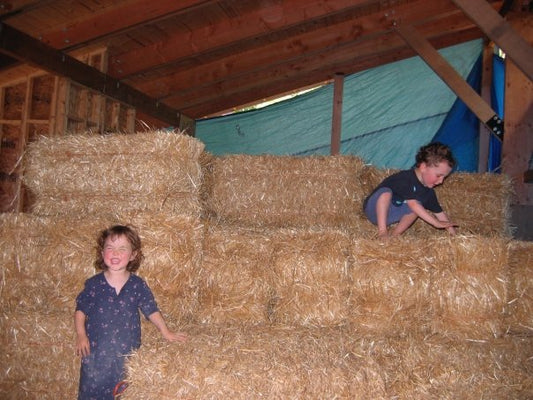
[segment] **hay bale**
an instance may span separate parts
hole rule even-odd
[[[206,204],[208,211],[222,221],[255,226],[300,227],[322,226],[331,227],[359,227],[360,219],[354,211],[361,207],[362,197],[358,175],[363,166],[361,159],[349,156],[313,156],[307,157],[235,155],[215,158],[211,165],[210,191],[211,195]]]
[[[444,209],[453,221],[459,224],[458,232],[465,234],[471,234],[485,236],[511,237],[510,212],[510,203],[512,196],[512,186],[511,181],[505,174],[471,173],[453,173],[446,180],[444,184],[436,188],[437,194]]]
[[[129,386],[123,399],[222,399],[277,398],[396,399],[478,399],[482,398],[505,399],[529,399],[533,392],[532,337],[518,338],[508,337],[478,341],[453,340],[439,335],[425,336],[415,334],[402,337],[386,337],[356,334],[352,326],[323,327],[253,326],[195,326],[187,327],[191,339],[186,343],[166,343],[161,340],[148,340],[127,362]]]
[[[201,240],[203,233],[202,225],[198,219],[151,212],[147,215],[137,214],[93,217],[82,220],[74,217],[40,217],[29,214],[0,214],[0,245],[3,250],[0,260],[0,270],[2,278],[0,285],[0,303],[4,310],[24,312],[73,312],[76,295],[82,290],[84,281],[96,272],[94,268],[96,237],[102,229],[117,223],[134,225],[138,230],[142,240],[145,259],[137,274],[146,279],[163,311],[178,318],[189,319],[195,310],[197,303],[196,283],[198,267],[201,257]]]
[[[199,198],[202,173],[198,160],[203,150],[203,144],[190,136],[169,132],[158,131],[126,135],[118,134],[104,136],[96,135],[75,135],[60,137],[43,137],[29,145],[25,157],[24,183],[32,193],[35,202],[30,208],[33,213],[41,215],[81,215],[135,211],[152,212],[168,212],[199,216],[201,209]]]
[[[198,320],[205,323],[231,324],[236,323],[258,324],[263,323],[330,325],[344,323],[348,315],[347,297],[349,292],[348,267],[349,236],[339,231],[327,230],[257,228],[220,225],[213,225],[206,232],[200,287]]]
[[[189,328],[190,340],[183,344],[160,343],[151,346],[145,345],[131,357],[127,365],[130,387],[125,391],[124,399],[168,399],[185,398],[189,399],[314,398],[359,398],[384,399],[386,387],[378,365],[372,356],[362,351],[358,337],[338,333],[334,328],[303,328],[251,326],[198,326]]]
[[[380,336],[389,336],[404,335],[410,332],[427,332],[432,318],[429,299],[432,282],[431,274],[432,270],[434,241],[421,239],[414,241],[401,237],[387,242],[354,238],[351,248],[351,257],[353,264],[351,271],[351,292],[349,297],[350,317],[352,324],[360,330],[372,332]]]
[[[272,320],[276,323],[292,325],[332,325],[348,323],[350,311],[349,297],[351,288],[349,251],[350,237],[340,231],[329,229],[314,230],[304,229],[284,229],[272,235],[275,247],[275,257],[269,271],[271,275],[269,278],[274,289],[275,296],[272,303]]]
[[[460,236],[452,238],[436,240],[431,254],[434,258],[433,267],[433,283],[430,294],[431,306],[434,313],[432,321],[432,331],[445,335],[456,336],[463,339],[484,339],[500,336],[506,332],[505,317],[508,311],[508,298],[509,276],[507,240],[502,239],[471,236]]]
[[[204,255],[199,280],[199,308],[196,316],[199,321],[209,323],[248,323],[253,324],[269,322],[271,315],[271,304],[273,296],[273,291],[269,276],[272,263],[274,247],[272,243],[272,231],[251,228],[214,225],[206,229],[203,251]]]
[[[466,400],[489,399],[530,399],[533,394],[533,365],[531,361],[533,354],[533,338],[504,337],[478,341],[453,340],[439,335],[423,337],[406,337],[406,346],[398,346],[399,350],[393,364],[388,366],[392,371],[389,376],[391,398],[412,399],[461,399]]]
[[[0,342],[2,350],[0,354],[0,397],[7,400],[34,399],[54,400],[59,399],[76,399],[79,378],[80,360],[75,354],[75,333],[72,313],[59,313],[43,314],[38,312],[14,313],[4,311],[0,317]]]
[[[516,334],[520,334],[533,335],[533,242],[517,241],[511,241],[509,248],[510,283],[509,288],[509,315],[507,319],[510,331]]]

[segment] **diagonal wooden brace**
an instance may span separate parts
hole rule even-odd
[[[396,25],[395,28],[398,33],[408,44],[434,71],[466,105],[491,132],[495,136],[500,140],[503,140],[504,125],[502,120],[476,91],[470,87],[462,77],[433,46],[410,25]]]

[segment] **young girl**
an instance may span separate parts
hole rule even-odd
[[[144,280],[133,274],[139,267],[142,260],[141,241],[137,233],[129,226],[117,225],[102,231],[97,241],[97,255],[95,266],[103,271],[88,279],[83,290],[76,299],[75,326],[77,337],[76,353],[82,357],[78,400],[113,400],[113,389],[124,377],[124,362],[127,355],[141,346],[141,330],[139,310],[158,328],[164,338],[170,341],[185,341],[187,337],[184,333],[175,333],[169,330],[159,310],[152,293]]]
[[[438,229],[447,229],[451,234],[455,234],[455,224],[449,220],[438,201],[434,188],[443,183],[444,179],[449,175],[455,165],[455,161],[449,147],[441,143],[435,142],[420,148],[416,156],[416,168],[398,172],[384,179],[365,200],[363,206],[364,211],[369,220],[378,227],[378,237],[383,238],[389,237],[388,226],[397,222],[396,226],[392,231],[392,236],[400,235],[406,230],[419,218]]]

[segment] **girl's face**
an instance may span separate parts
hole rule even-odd
[[[136,255],[132,248],[131,244],[125,235],[119,235],[117,236],[111,236],[106,239],[102,253],[103,260],[108,269],[115,272],[120,271],[125,271],[130,261],[134,259]]]
[[[443,183],[444,179],[450,174],[452,169],[446,161],[442,161],[436,165],[431,165],[424,163],[420,164],[421,181],[423,185],[427,187],[432,188],[439,185]]]

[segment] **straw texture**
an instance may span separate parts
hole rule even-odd
[[[59,138],[43,138],[30,144],[25,157],[25,169],[24,182],[35,199],[30,208],[32,213],[43,215],[79,215],[113,213],[117,208],[123,211],[159,212],[164,211],[189,215],[199,215],[201,211],[198,195],[202,177],[202,171],[198,161],[205,145],[190,136],[169,132],[158,131],[125,135],[115,134],[106,136],[94,135],[75,135]]]
[[[452,174],[438,190],[439,199],[452,219],[460,224],[459,235],[452,237],[419,221],[402,236],[385,242],[375,239],[376,228],[362,215],[362,200],[391,170],[379,170],[354,157],[211,156],[196,139],[173,132],[153,132],[144,134],[99,136],[83,135],[41,140],[31,145],[25,157],[25,182],[34,199],[32,214],[0,214],[0,338],[0,399],[72,399],[77,393],[79,359],[74,354],[75,339],[72,318],[75,298],[86,279],[94,274],[95,242],[99,230],[115,223],[134,225],[142,237],[145,260],[137,273],[148,282],[171,330],[188,332],[190,339],[185,343],[167,343],[152,324],[143,320],[142,347],[127,359],[129,387],[122,399],[289,399],[312,398],[345,399],[529,399],[533,397],[533,246],[509,239],[508,208],[511,193],[508,179],[500,175]]]

